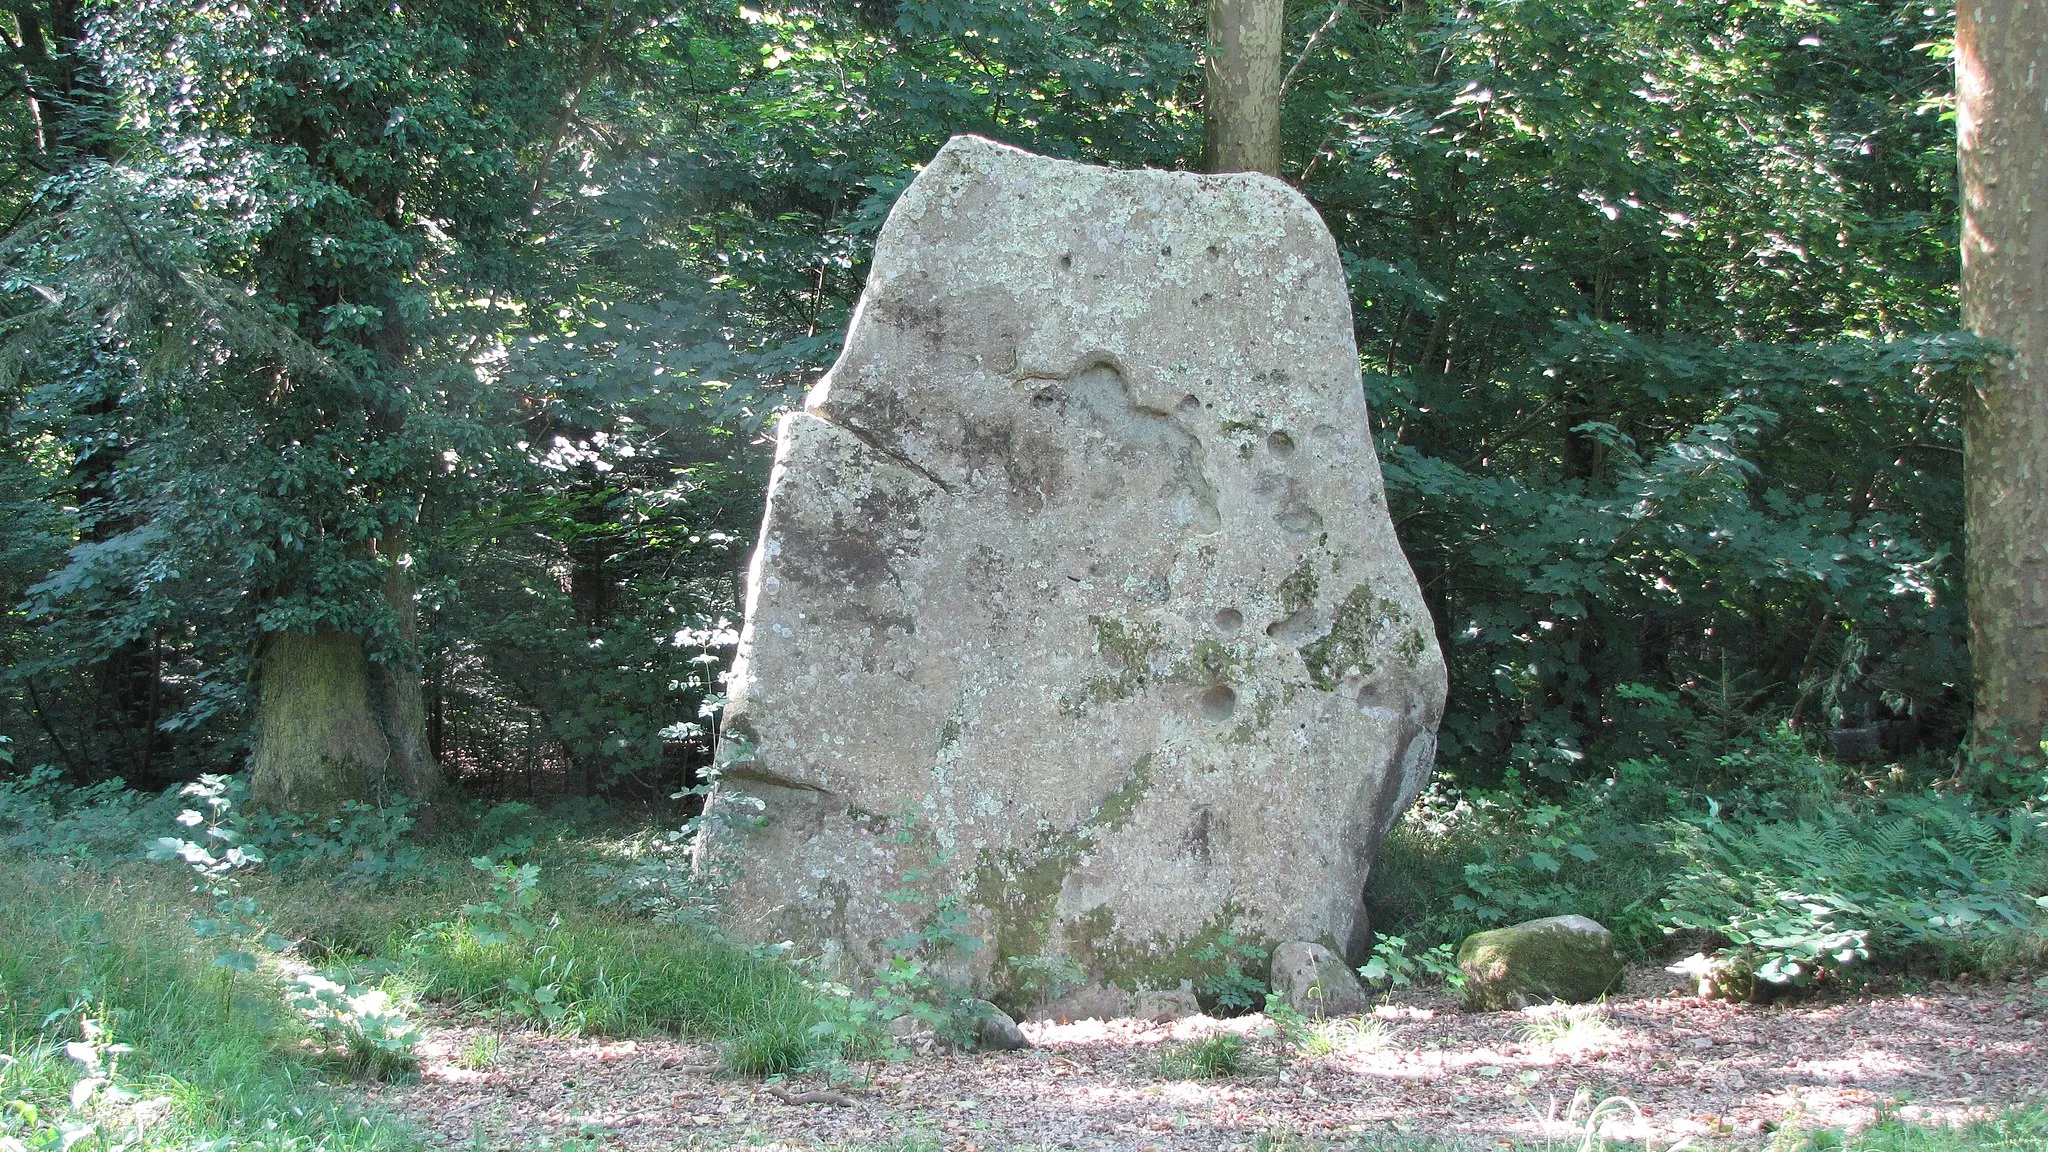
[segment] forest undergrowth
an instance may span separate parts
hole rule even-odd
[[[412,1047],[429,1010],[492,1018],[501,1026],[605,1037],[669,1034],[715,1043],[727,1076],[833,1075],[853,1060],[907,1056],[883,1026],[913,1002],[939,1013],[961,993],[932,982],[875,980],[862,992],[775,950],[740,946],[707,924],[708,894],[691,880],[678,812],[600,806],[476,805],[421,839],[406,807],[352,806],[328,821],[244,814],[233,781],[217,778],[157,796],[105,784],[79,790],[32,772],[0,786],[0,856],[16,882],[0,892],[1,1148],[401,1148],[419,1139],[400,1122],[358,1110],[336,1084],[413,1074]],[[1750,734],[1717,749],[1716,763],[1624,762],[1604,782],[1562,790],[1431,792],[1385,844],[1372,890],[1379,945],[1361,973],[1380,990],[1456,978],[1447,953],[1468,930],[1573,911],[1603,920],[1636,957],[1691,965],[1714,994],[1742,997],[1997,969],[2039,960],[2047,877],[2038,762],[1964,767],[1979,777],[1967,792],[1934,765],[1861,771],[1812,754],[1784,731]],[[1981,1130],[1932,1132],[1893,1122],[1847,1139],[1867,1149],[2045,1148],[2043,1117],[2019,1112]],[[1708,791],[1718,769],[1744,787]]]

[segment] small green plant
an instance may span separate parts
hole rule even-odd
[[[395,1080],[418,1070],[416,1049],[423,1035],[407,1011],[384,990],[347,984],[329,975],[302,973],[294,977],[286,989],[287,1002],[337,1045],[344,1068],[352,1074],[379,1080]]]
[[[1266,982],[1246,969],[1257,970],[1268,955],[1267,950],[1249,942],[1239,942],[1232,933],[1225,931],[1193,953],[1193,959],[1202,964],[1216,966],[1216,970],[1203,978],[1199,986],[1201,991],[1226,1013],[1248,1013],[1259,1005],[1267,987]]]
[[[1297,1049],[1302,1056],[1313,1059],[1325,1057],[1374,1053],[1385,1049],[1392,1040],[1392,1029],[1386,1022],[1375,1017],[1321,1020],[1313,1023]]]
[[[1017,984],[1040,1007],[1086,982],[1087,971],[1071,958],[1050,954],[1009,957],[1007,964],[1016,976]]]
[[[1313,1021],[1289,1005],[1279,993],[1268,992],[1265,997],[1264,1014],[1272,1025],[1273,1032],[1283,1051],[1299,1051],[1313,1035]]]
[[[490,947],[508,944],[515,938],[531,942],[541,933],[541,927],[531,916],[539,900],[540,868],[534,864],[495,860],[487,855],[471,859],[472,867],[492,877],[490,900],[462,906],[462,921],[479,946]]]
[[[569,1013],[569,1007],[562,999],[562,985],[558,982],[537,983],[523,975],[516,974],[506,978],[504,986],[507,994],[504,1004],[512,1012],[556,1026],[561,1025]]]
[[[181,860],[195,875],[194,891],[210,901],[214,915],[189,920],[195,936],[221,942],[214,959],[214,966],[240,972],[254,971],[257,961],[250,949],[260,937],[263,945],[277,952],[289,947],[290,941],[266,930],[257,902],[242,892],[241,873],[262,863],[263,852],[245,844],[245,829],[236,809],[241,782],[224,776],[207,775],[181,789],[181,795],[196,798],[206,810],[186,809],[176,818],[182,827],[200,829],[198,841],[177,836],[158,836],[147,849],[151,861]]]
[[[963,960],[982,945],[969,931],[970,921],[961,892],[939,890],[951,854],[936,850],[925,864],[906,868],[900,886],[882,894],[886,902],[911,911],[923,907],[909,931],[883,941],[891,956],[873,970],[871,990],[863,996],[840,982],[824,981],[817,986],[820,1018],[810,1029],[810,1040],[833,1051],[875,1050],[901,1054],[886,1026],[906,1015],[931,1028],[940,1039],[959,1047],[971,1047],[977,1039],[982,1019],[978,1003],[967,991],[941,976],[935,966],[943,962]],[[904,816],[886,841],[906,848],[920,840],[917,820]]]
[[[1404,936],[1378,936],[1368,961],[1358,968],[1358,974],[1368,985],[1386,991],[1410,986],[1424,979],[1438,980],[1453,991],[1462,987],[1466,979],[1455,958],[1455,946],[1447,942],[1426,950],[1412,949]]]
[[[134,1051],[129,1045],[114,1043],[99,1020],[83,1013],[84,1005],[76,1005],[80,1039],[63,1044],[63,1055],[80,1068],[65,1097],[49,1111],[21,1095],[0,1104],[0,1152],[26,1152],[30,1149],[69,1149],[85,1140],[105,1143],[133,1125],[133,1110],[142,1098],[121,1082],[118,1071],[119,1058]],[[20,1061],[9,1055],[0,1064],[0,1090],[7,1087],[8,1074]],[[54,1064],[47,1050],[29,1054],[34,1064]]]
[[[1226,1079],[1238,1075],[1248,1067],[1249,1055],[1244,1037],[1228,1032],[1212,1035],[1201,1040],[1169,1044],[1162,1049],[1160,1059],[1161,1075],[1168,1079]]]
[[[457,1066],[472,1071],[484,1071],[497,1066],[502,1057],[502,1041],[495,1032],[481,1032],[472,1036],[456,1059]]]

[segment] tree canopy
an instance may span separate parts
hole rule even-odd
[[[1,394],[0,729],[82,781],[116,775],[149,786],[244,762],[272,635],[350,637],[372,694],[416,690],[431,761],[486,790],[669,788],[702,758],[766,475],[762,428],[830,363],[892,197],[948,135],[972,131],[1045,153],[1110,164],[1197,167],[1202,157],[1203,6],[1189,2],[842,0],[729,8],[567,0],[247,5],[211,0],[23,0],[11,6],[0,200],[7,213]],[[1633,755],[1665,755],[1708,777],[1728,767],[1678,748],[1681,736],[1789,719],[1809,733],[1879,727],[1897,747],[1952,747],[1970,706],[1960,587],[1961,397],[1986,348],[1959,330],[1951,15],[1936,7],[1864,0],[1787,3],[1336,3],[1288,6],[1280,173],[1319,207],[1342,246],[1390,498],[1453,668],[1442,763],[1461,780],[1571,780]]]

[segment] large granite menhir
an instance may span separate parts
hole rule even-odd
[[[724,728],[728,762],[714,812],[758,797],[765,826],[717,833],[700,858],[738,863],[727,926],[756,941],[791,940],[860,977],[951,893],[981,944],[951,973],[1014,1010],[1076,1014],[1119,1011],[1138,990],[1177,988],[1217,971],[1205,948],[1227,931],[1240,944],[1316,941],[1355,957],[1365,942],[1361,892],[1377,843],[1426,779],[1445,692],[1444,666],[1418,586],[1393,534],[1368,426],[1344,277],[1331,236],[1303,197],[1267,176],[1120,171],[1046,159],[974,137],[954,138],[903,194],[884,227],[842,357],[782,429]],[[1083,986],[1049,1000],[1039,965],[1029,957],[1063,957],[1088,975]]]

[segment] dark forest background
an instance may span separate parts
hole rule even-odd
[[[419,667],[434,757],[488,796],[670,790],[702,756],[761,503],[770,420],[832,361],[878,225],[915,168],[955,131],[1100,163],[1178,167],[1200,162],[1200,9],[1188,3],[853,2],[749,8],[479,0],[250,6],[205,0],[17,0],[0,124],[5,346],[0,362],[0,728],[16,741],[16,763],[150,788],[243,764],[262,635],[329,627],[369,635],[376,657]],[[1352,3],[1290,5],[1283,172],[1322,210],[1345,253],[1370,401],[1394,508],[1454,671],[1441,762],[1455,781],[1569,782],[1648,755],[1720,771],[1679,735],[1725,737],[1778,724],[1867,757],[1953,749],[1970,706],[1955,552],[1961,527],[1958,404],[1975,345],[1956,335],[1954,141],[1947,11],[1896,1]],[[394,565],[417,591],[417,657],[375,590]]]

